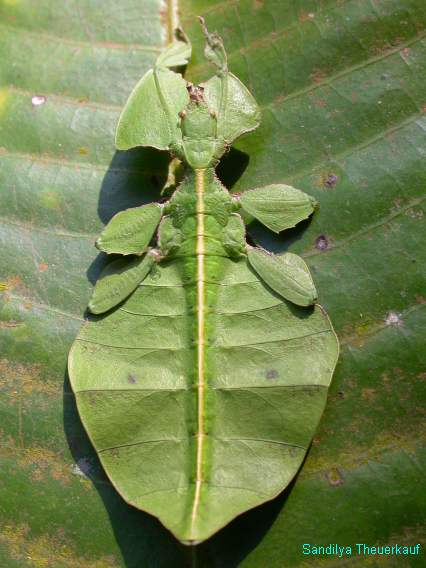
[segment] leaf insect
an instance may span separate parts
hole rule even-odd
[[[84,325],[72,347],[69,358],[69,372],[80,416],[112,484],[128,503],[155,516],[182,542],[193,545],[206,539],[243,512],[275,497],[288,485],[302,463],[322,413],[338,354],[338,341],[325,311],[316,303],[317,291],[304,260],[291,252],[277,256],[247,243],[242,211],[276,232],[284,231],[311,215],[317,202],[309,195],[286,184],[273,184],[249,190],[233,198],[214,173],[219,160],[237,138],[259,127],[261,111],[249,90],[229,71],[223,42],[216,33],[210,33],[201,20],[206,40],[205,57],[215,66],[215,75],[201,85],[192,85],[173,69],[186,64],[192,51],[188,40],[178,39],[165,50],[133,90],[120,116],[115,142],[119,150],[148,146],[168,151],[184,165],[184,178],[168,201],[124,210],[111,219],[95,245],[104,253],[119,255],[99,277],[88,307],[95,316]]]

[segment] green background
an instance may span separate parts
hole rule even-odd
[[[314,196],[322,206],[311,222],[272,239],[258,224],[251,227],[252,238],[271,250],[302,253],[313,272],[322,304],[327,308],[343,347],[326,410],[308,457],[296,481],[278,499],[242,516],[191,555],[191,550],[177,544],[156,520],[127,506],[107,482],[81,426],[65,373],[67,352],[81,324],[92,285],[106,260],[92,245],[103,225],[120,209],[156,199],[166,175],[167,155],[151,150],[115,152],[113,144],[116,121],[129,92],[171,37],[175,4],[149,0],[0,0],[0,282],[1,306],[0,333],[0,567],[75,568],[144,567],[273,568],[347,565],[343,559],[311,559],[301,554],[301,544],[418,543],[424,535],[425,497],[424,403],[425,251],[424,201],[426,140],[426,5],[424,0],[227,0],[181,0],[180,19],[194,46],[194,56],[186,76],[192,80],[207,79],[212,71],[202,58],[202,37],[195,15],[204,14],[210,28],[221,33],[230,56],[230,68],[252,91],[263,110],[262,128],[238,142],[218,170],[226,185],[236,192],[273,182],[288,182]],[[424,566],[423,559],[351,557],[350,566]],[[44,104],[33,106],[34,95],[46,97]]]

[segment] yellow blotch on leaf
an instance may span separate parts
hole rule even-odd
[[[45,207],[50,209],[59,210],[60,208],[60,200],[58,194],[58,192],[53,189],[45,189],[40,195],[41,201]]]
[[[9,93],[7,88],[1,88],[0,91],[0,116],[3,114],[6,109],[7,104],[9,97]]]

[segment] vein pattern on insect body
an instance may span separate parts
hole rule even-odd
[[[207,401],[206,385],[214,371],[213,364],[208,355],[208,349],[214,329],[214,322],[212,316],[215,312],[217,291],[224,270],[224,259],[240,257],[245,246],[243,222],[239,215],[232,213],[233,204],[230,195],[217,178],[212,167],[199,168],[188,174],[184,182],[177,190],[170,201],[168,209],[170,217],[165,216],[159,230],[159,241],[162,254],[169,258],[182,261],[182,277],[186,285],[188,311],[195,314],[191,340],[195,347],[194,384],[197,393],[196,426],[195,488],[191,516],[191,523],[195,522],[198,512],[201,493],[206,474],[203,465],[208,449],[208,424],[206,415]],[[240,243],[235,238],[235,222],[240,226]],[[209,407],[214,403],[210,396]],[[173,243],[171,248],[164,243]],[[163,238],[163,231],[168,233]]]

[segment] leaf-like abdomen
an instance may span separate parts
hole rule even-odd
[[[194,514],[195,478],[197,455],[197,380],[194,306],[197,282],[187,279],[196,269],[196,256],[161,263],[157,273],[149,275],[121,307],[102,320],[88,323],[82,330],[71,351],[69,371],[80,414],[108,474],[117,489],[129,503],[154,515],[182,541],[199,541],[207,538],[242,512],[276,496],[292,479],[302,462],[324,407],[326,395],[338,354],[338,345],[328,318],[319,307],[299,308],[286,302],[264,285],[244,258],[238,261],[210,256],[206,258],[207,322],[205,327],[204,396],[203,414],[205,431],[199,502]]]

